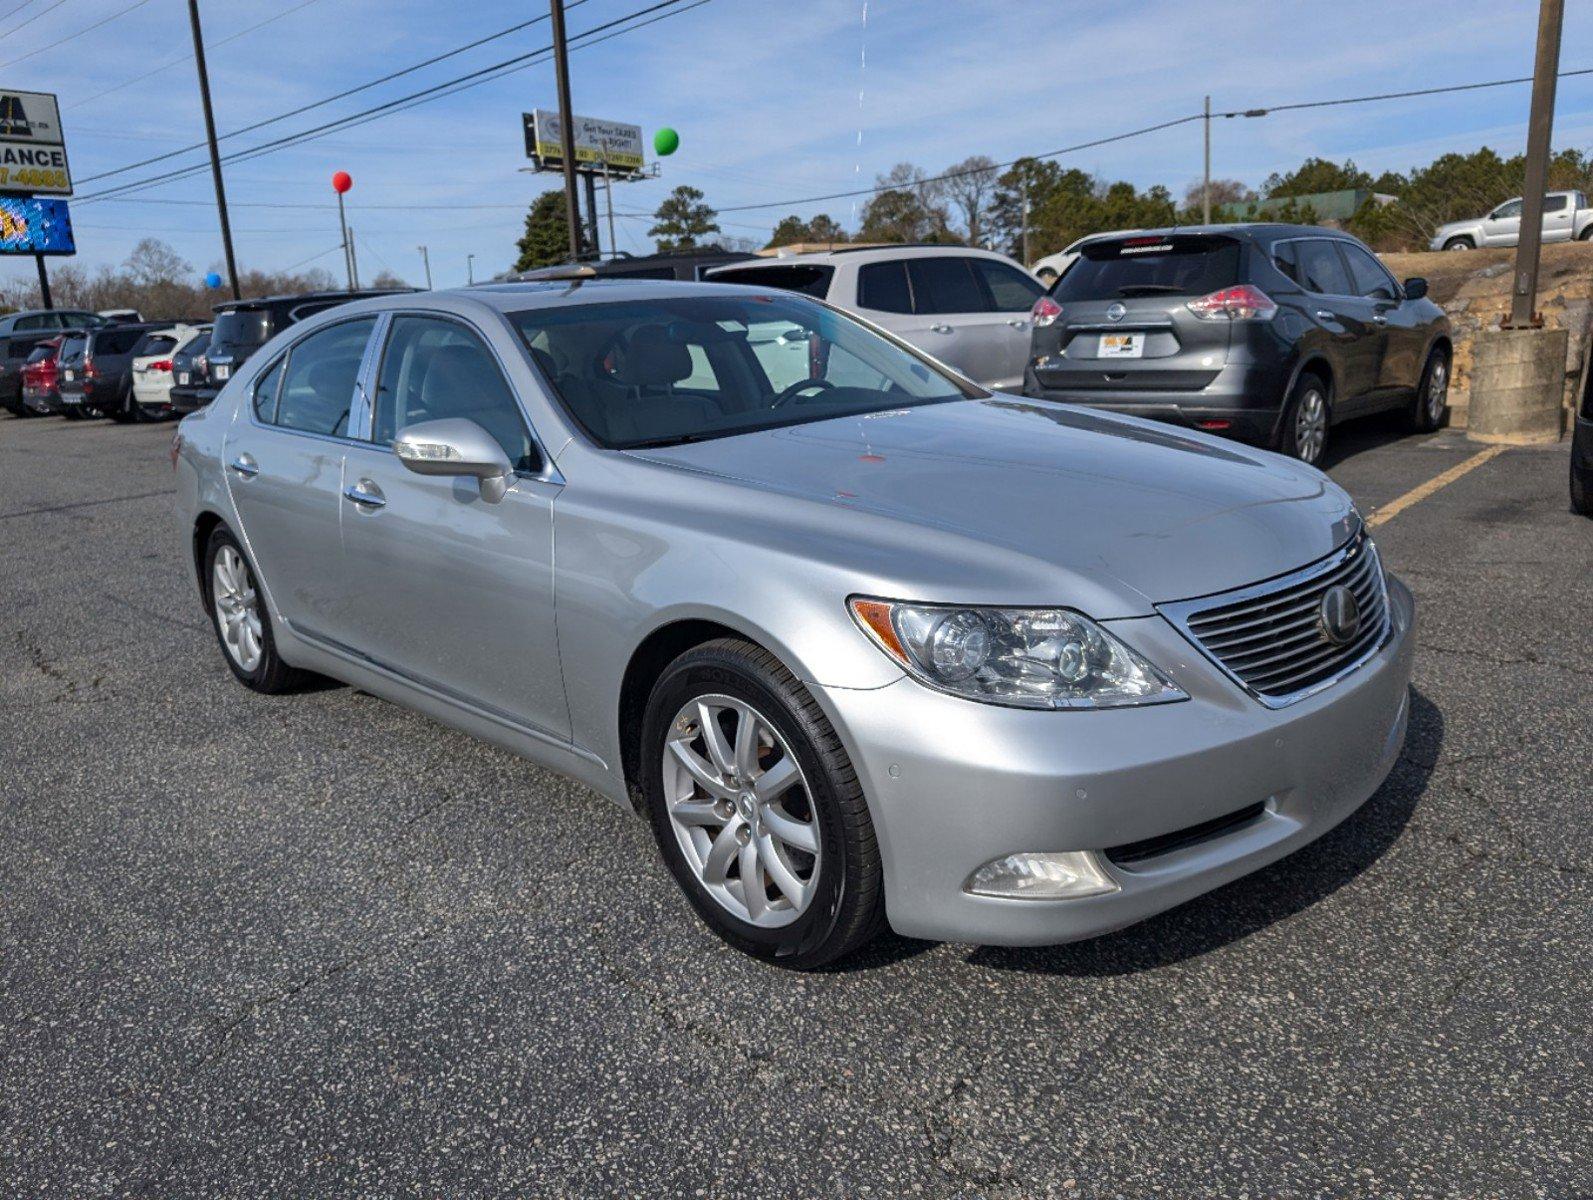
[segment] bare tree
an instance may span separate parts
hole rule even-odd
[[[998,168],[994,161],[987,156],[977,154],[949,167],[945,173],[948,177],[941,181],[945,194],[961,214],[967,243],[976,246],[983,245],[989,236],[990,216],[997,190]]]

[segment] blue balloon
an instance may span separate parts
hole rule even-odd
[[[218,272],[210,272],[205,277],[205,283],[208,288],[215,289],[220,287],[222,283],[222,279]]]

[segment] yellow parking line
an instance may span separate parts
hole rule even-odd
[[[1366,521],[1368,528],[1375,528],[1397,516],[1406,509],[1427,498],[1471,471],[1501,454],[1510,447],[1500,445],[1487,448],[1402,495],[1374,512]]]

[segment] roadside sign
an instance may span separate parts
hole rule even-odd
[[[0,88],[0,193],[19,193],[68,197],[73,191],[57,100],[54,94],[26,92]]]
[[[619,174],[637,174],[644,168],[644,146],[641,126],[577,115],[573,115],[577,166],[581,169],[601,172],[605,167]],[[557,111],[537,109],[523,114],[526,154],[542,169],[562,169],[561,124]]]
[[[0,255],[24,254],[69,255],[76,253],[68,202],[64,199],[48,198],[35,199],[0,196]]]

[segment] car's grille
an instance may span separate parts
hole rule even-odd
[[[1264,584],[1160,608],[1189,638],[1231,676],[1262,701],[1276,707],[1297,701],[1337,680],[1373,654],[1387,640],[1390,618],[1382,569],[1373,543],[1363,533],[1341,550],[1312,566]],[[1323,597],[1341,585],[1353,594],[1360,621],[1342,643],[1329,637]],[[1350,632],[1339,624],[1340,637]]]

